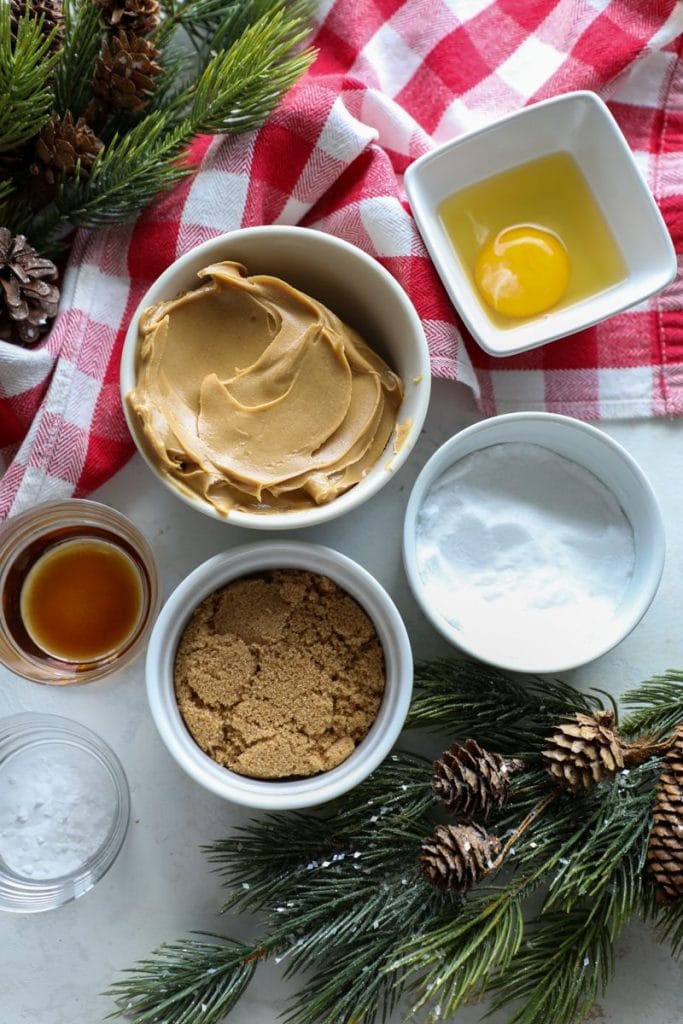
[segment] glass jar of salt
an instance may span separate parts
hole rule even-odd
[[[26,913],[52,909],[89,891],[114,862],[124,840],[129,822],[130,799],[126,777],[117,756],[100,737],[80,724],[55,715],[24,712],[0,720],[0,910]]]

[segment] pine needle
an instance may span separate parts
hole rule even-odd
[[[541,742],[549,733],[560,718],[582,711],[589,714],[603,705],[596,696],[581,693],[564,682],[537,678],[523,679],[513,677],[489,666],[470,661],[446,658],[418,664],[415,670],[415,691],[407,725],[414,728],[447,730],[455,741],[476,735],[482,744],[495,751],[538,754]]]
[[[631,714],[622,725],[621,730],[624,735],[630,737],[647,734],[660,738],[670,734],[678,723],[683,722],[683,671],[668,670],[663,675],[655,676],[638,687],[626,693],[622,698],[622,702],[626,707],[639,709]]]
[[[585,803],[593,806],[593,814],[587,809],[590,827],[584,834],[585,840],[575,848],[567,862],[551,882],[547,907],[561,906],[568,911],[583,898],[595,898],[611,881],[615,868],[623,857],[633,859],[634,869],[642,874],[645,868],[645,858],[650,827],[650,817],[659,770],[659,761],[654,759],[641,766],[621,774],[611,782],[603,783]],[[624,907],[624,914],[632,910]]]
[[[235,941],[208,934],[205,939],[192,939],[163,945],[153,953],[150,959],[139,962],[136,967],[125,972],[126,977],[114,983],[105,994],[115,997],[117,1007],[108,1018],[125,1017],[141,1024],[195,1024],[199,1016],[203,1024],[218,1024],[237,1002],[252,978],[256,965],[255,949]]]
[[[75,118],[82,115],[92,96],[91,83],[96,59],[100,51],[102,32],[98,8],[92,0],[65,0],[63,7],[65,23],[64,41],[57,66],[54,83],[54,97],[55,109],[63,116],[69,109]]]
[[[10,10],[9,0],[0,0],[0,153],[8,152],[19,147],[32,138],[49,117],[52,105],[52,93],[49,85],[58,57],[50,51],[54,31],[45,35],[42,26],[42,18],[36,18],[26,12],[19,18],[16,41],[12,42]]]
[[[642,873],[639,869],[640,851],[630,851],[618,864],[600,894],[566,912],[545,913],[529,929],[524,944],[506,971],[490,986],[495,994],[491,1007],[491,1013],[511,1004],[522,1004],[508,1021],[512,1024],[579,1024],[597,997],[605,991],[614,971],[614,941],[627,921],[637,908],[642,894]]]
[[[659,940],[663,942],[668,941],[671,947],[672,956],[679,957],[683,952],[683,899],[670,906],[663,907],[656,902],[653,895],[649,893],[648,908],[643,916],[653,921]]]
[[[195,132],[233,133],[249,130],[258,126],[312,61],[314,54],[310,49],[293,55],[292,50],[308,35],[308,29],[279,9],[249,26],[227,51],[217,53],[207,66],[195,87],[190,117]]]
[[[481,995],[497,971],[504,972],[519,948],[524,936],[524,926],[522,914],[522,887],[512,884],[499,890],[485,888],[466,900],[460,913],[439,918],[425,927],[422,932],[403,944],[388,970],[418,976],[412,981],[414,1012],[428,1005],[440,1007],[436,1016],[448,1017],[471,999]]]

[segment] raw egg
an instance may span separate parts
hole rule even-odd
[[[504,229],[484,244],[479,253],[475,267],[475,279],[482,297],[495,311],[511,317],[524,318],[537,315],[554,306],[564,295],[569,281],[570,266],[566,249],[560,238],[553,232],[536,225],[523,224]]]
[[[556,312],[610,287],[626,276],[626,264],[602,212],[578,164],[569,153],[562,151],[545,155],[484,178],[442,199],[437,214],[486,316],[500,329],[514,329],[526,320]]]

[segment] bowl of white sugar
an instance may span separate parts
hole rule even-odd
[[[493,417],[460,431],[432,455],[415,482],[406,511],[403,547],[405,570],[414,595],[426,616],[444,637],[467,654],[507,670],[535,673],[554,673],[575,668],[605,654],[631,632],[648,609],[660,584],[665,552],[664,526],[657,499],[646,477],[630,454],[601,430],[567,416],[521,412]]]

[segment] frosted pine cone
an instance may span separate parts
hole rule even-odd
[[[501,755],[484,749],[474,739],[468,739],[463,746],[455,745],[445,752],[434,764],[432,787],[434,793],[452,813],[468,819],[480,815],[485,818],[502,808],[508,797],[511,774],[523,768],[523,762],[515,759],[507,760]]]
[[[547,741],[548,747],[543,753],[547,769],[553,780],[560,788],[573,792],[590,789],[604,779],[624,768],[624,746],[614,730],[614,713],[603,709],[592,716],[579,712],[570,720],[561,724]]]
[[[461,825],[437,825],[431,837],[422,842],[419,858],[423,874],[431,884],[442,890],[452,892],[465,892],[481,880],[490,872],[501,849],[500,840],[475,824]]]

